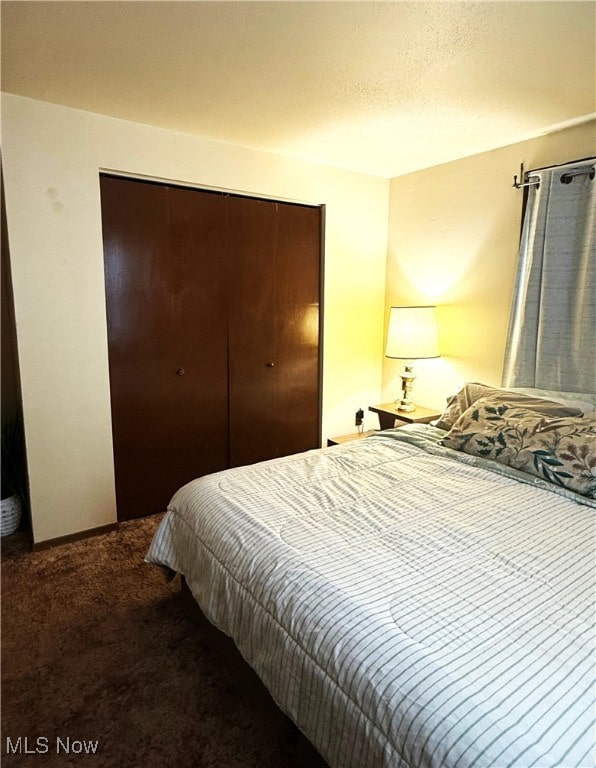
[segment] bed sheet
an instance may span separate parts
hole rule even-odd
[[[594,559],[595,507],[532,478],[528,480],[437,445],[440,430],[417,426],[384,432],[359,441],[213,474],[193,481],[175,494],[146,559],[181,573],[208,619],[231,637],[282,709],[292,718],[333,768],[555,768],[590,768],[596,764],[594,752]]]

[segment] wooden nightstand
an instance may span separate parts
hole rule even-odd
[[[354,433],[342,436],[328,438],[327,442],[327,446],[334,446],[342,444],[347,442],[364,438],[374,433],[378,430],[369,430],[359,433]]]
[[[402,426],[406,423],[428,423],[438,418],[441,414],[431,409],[420,406],[416,406],[415,410],[408,412],[398,411],[394,403],[390,403],[374,406],[369,406],[368,410],[378,414],[380,426],[381,430],[392,428],[395,426]],[[396,420],[402,423],[395,424]]]

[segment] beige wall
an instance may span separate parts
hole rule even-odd
[[[441,408],[447,395],[469,379],[495,385],[500,385],[502,367],[519,240],[523,192],[512,187],[513,176],[523,162],[526,169],[561,163],[596,154],[596,126],[594,122],[393,179],[391,183],[386,299],[386,317],[391,304],[438,304],[442,359],[418,361],[413,400],[422,404]],[[383,396],[386,401],[395,399],[400,385],[401,361],[385,359],[383,370]]]
[[[382,341],[389,189],[388,180],[326,167],[10,95],[2,95],[2,144],[8,224],[29,465],[34,539],[40,541],[107,524],[115,520],[114,475],[112,451],[98,170],[104,169],[257,195],[326,205],[324,366],[323,375],[323,432],[325,436],[353,431],[354,410],[379,400],[382,364]]]

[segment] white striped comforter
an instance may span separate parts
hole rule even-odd
[[[210,475],[188,484],[175,495],[146,558],[183,574],[207,617],[233,639],[280,706],[293,719],[333,768],[565,768],[594,766],[594,663],[595,509],[540,487],[540,480],[527,483],[484,468],[487,463],[435,446],[438,429],[412,427],[338,446]]]

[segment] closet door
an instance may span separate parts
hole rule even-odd
[[[231,197],[229,218],[230,302],[229,312],[230,398],[230,465],[236,466],[294,453],[320,446],[320,420],[319,324],[320,318],[321,221],[319,208],[246,198]]]
[[[277,303],[281,320],[278,326],[278,418],[277,455],[286,455],[320,446],[320,414],[321,326],[321,312],[322,228],[320,208],[287,204],[278,204],[279,228],[277,280]]]
[[[174,491],[193,478],[228,467],[227,261],[226,226],[223,195],[101,175],[101,190],[111,398],[118,520],[123,520],[164,510]]]

